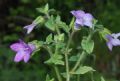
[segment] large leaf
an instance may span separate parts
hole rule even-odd
[[[63,56],[61,55],[56,54],[52,55],[50,59],[45,62],[45,63],[50,64],[60,65],[64,65],[64,61],[62,61]]]
[[[82,66],[80,67],[74,72],[71,74],[83,74],[93,71],[95,71],[92,67],[86,66]]]
[[[82,48],[89,54],[92,53],[92,52],[94,48],[94,41],[92,40],[87,40],[87,38],[83,38],[82,42],[81,43]]]

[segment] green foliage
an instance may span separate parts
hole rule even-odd
[[[86,73],[95,71],[92,67],[86,66],[80,66],[76,71],[71,74],[85,74]]]
[[[63,57],[62,55],[57,54],[53,54],[50,59],[45,62],[45,63],[50,64],[60,65],[64,65],[64,61],[62,61]]]
[[[54,19],[53,14],[50,18],[50,20],[49,18],[45,24],[45,26],[49,29],[53,31],[55,31],[55,28],[56,26],[54,21],[55,17]]]
[[[45,81],[54,81],[54,79],[50,79],[50,76],[48,75],[47,74],[46,79]]]
[[[90,39],[89,41],[86,37],[84,37],[81,43],[81,45],[83,49],[84,50],[89,54],[91,54],[93,52],[94,46],[94,41]]]
[[[37,11],[44,14],[47,14],[49,9],[49,5],[47,4],[43,7],[37,8]]]
[[[46,39],[46,43],[49,44],[52,42],[53,42],[52,35],[53,34],[51,34],[47,36]]]

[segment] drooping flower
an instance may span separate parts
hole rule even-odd
[[[27,34],[30,34],[31,32],[37,24],[33,23],[32,24],[25,26],[24,29],[27,29]]]
[[[32,53],[36,48],[35,49],[35,45],[31,44],[26,44],[24,41],[20,40],[18,41],[20,42],[12,44],[10,47],[12,50],[16,52],[16,55],[14,59],[15,62],[19,62],[23,60],[26,64],[29,60]]]
[[[72,13],[72,15],[76,17],[75,24],[75,29],[79,29],[79,27],[83,26],[87,26],[91,28],[92,28],[92,24],[93,16],[89,13],[85,13],[84,11],[80,10],[75,10],[77,11],[74,10],[70,12]]]
[[[115,34],[113,33],[114,34],[109,35],[111,34],[106,35],[107,41],[107,45],[110,51],[112,51],[113,46],[120,46],[120,39],[118,38],[120,35],[120,33]]]

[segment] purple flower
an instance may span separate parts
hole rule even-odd
[[[107,45],[110,51],[111,50],[112,51],[113,46],[120,46],[120,40],[118,38],[120,35],[120,33],[118,33],[116,34],[106,35],[106,37],[108,41],[107,40]]]
[[[87,26],[91,28],[92,27],[92,23],[93,17],[90,13],[85,13],[85,12],[81,10],[76,10],[78,11],[73,10],[73,11],[70,12],[76,17],[75,25],[75,29],[79,29],[80,26]]]
[[[20,42],[12,44],[10,47],[13,51],[17,52],[15,57],[14,60],[15,62],[19,62],[23,60],[24,60],[25,64],[26,63],[29,61],[30,57],[30,56],[35,49],[35,46],[32,44],[26,44],[24,41],[20,40],[18,41]]]
[[[37,24],[33,23],[32,24],[25,26],[24,29],[27,29],[27,34],[30,34],[31,32]]]

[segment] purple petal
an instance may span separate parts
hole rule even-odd
[[[15,62],[19,62],[23,59],[24,55],[24,52],[23,51],[19,51],[16,55],[14,59]]]
[[[24,62],[27,63],[28,62],[30,58],[30,54],[28,53],[27,52],[24,56]]]
[[[106,37],[109,41],[113,39],[113,37],[111,35],[107,34]]]
[[[89,13],[86,13],[83,17],[84,20],[87,21],[92,21],[93,20],[93,16]]]
[[[84,19],[76,19],[75,23],[80,25],[83,26],[84,25],[83,20]]]
[[[116,46],[120,45],[120,40],[118,39],[112,39],[111,42],[114,46]]]
[[[112,36],[117,39],[120,35],[120,33],[115,34],[114,32],[112,35]]]
[[[82,18],[84,16],[85,12],[81,10],[77,10],[77,11],[74,10],[70,12],[77,18]]]
[[[93,26],[92,21],[84,21],[84,25],[89,27],[92,28],[92,24]]]
[[[24,29],[27,29],[27,34],[31,33],[31,32],[34,28],[36,25],[37,24],[33,24],[32,22],[32,24],[25,26]]]
[[[112,51],[113,45],[112,46],[111,42],[107,42],[107,45],[110,51]]]
[[[15,43],[11,45],[10,48],[14,51],[18,52],[19,50],[24,49],[24,46],[20,43]]]

